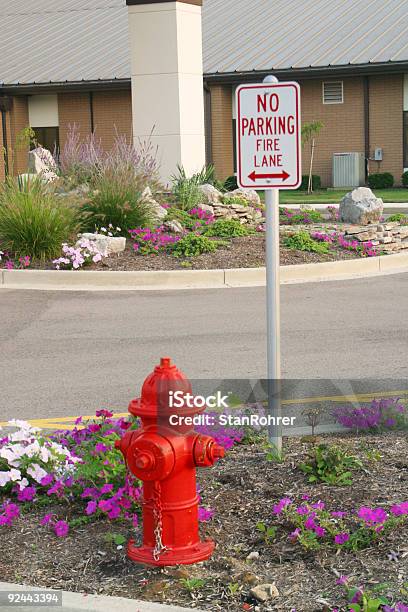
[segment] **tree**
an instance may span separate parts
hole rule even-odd
[[[304,124],[301,131],[302,145],[310,143],[311,147],[311,152],[309,172],[308,187],[308,194],[313,193],[313,183],[312,179],[315,141],[316,137],[324,126],[323,122],[317,121],[313,121]]]

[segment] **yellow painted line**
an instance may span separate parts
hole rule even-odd
[[[389,391],[368,393],[347,395],[329,396],[320,396],[303,398],[286,400],[282,400],[282,405],[288,405],[305,404],[327,402],[353,402],[360,401],[362,402],[377,398],[394,397],[408,396],[408,390],[397,390],[393,391]],[[76,428],[74,423],[78,416],[71,416],[69,417],[62,417],[38,419],[28,419],[28,422],[34,427],[39,427],[43,429],[58,429],[63,425],[65,429],[70,430]],[[122,413],[114,413],[112,417],[117,418],[129,416],[127,411]],[[81,415],[84,420],[95,418],[95,415]],[[9,422],[0,422],[0,426],[7,426]]]

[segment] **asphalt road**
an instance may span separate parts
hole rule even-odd
[[[104,407],[126,412],[129,400],[139,394],[141,383],[162,355],[168,355],[192,378],[261,378],[265,376],[265,292],[263,288],[240,288],[236,289],[155,292],[53,292],[0,290],[0,421],[16,418],[40,418],[92,413],[96,409]],[[282,286],[282,364],[284,378],[373,378],[408,379],[408,273],[367,279]]]

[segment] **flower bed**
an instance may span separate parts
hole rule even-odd
[[[217,440],[228,448],[227,457],[208,470],[199,470],[202,534],[212,537],[218,543],[213,558],[203,564],[162,570],[133,564],[125,557],[124,544],[129,536],[140,538],[139,511],[140,484],[127,479],[120,453],[113,449],[113,443],[125,429],[138,425],[124,419],[114,420],[109,412],[100,411],[96,419],[49,438],[19,422],[17,433],[1,437],[0,448],[2,481],[0,543],[0,572],[4,580],[43,586],[168,602],[205,609],[301,611],[328,610],[382,610],[406,612],[408,556],[406,541],[407,514],[408,444],[406,436],[396,430],[382,434],[324,436],[325,445],[342,447],[343,457],[354,457],[358,460],[353,469],[353,486],[336,486],[321,482],[311,483],[301,468],[316,447],[301,439],[284,440],[285,455],[280,461],[274,460],[260,434],[243,437],[243,430],[216,431]],[[265,603],[260,602],[263,585],[270,585]],[[364,608],[365,602],[377,600],[377,607]]]

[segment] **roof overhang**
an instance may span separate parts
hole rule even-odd
[[[131,85],[131,78],[127,79],[97,80],[94,81],[60,82],[17,84],[0,84],[0,92],[9,94],[24,95],[47,93],[70,92],[88,92],[102,90],[117,90],[130,89]]]
[[[408,61],[402,62],[392,62],[369,64],[316,67],[298,68],[290,68],[282,70],[273,70],[241,72],[219,73],[210,73],[203,75],[207,83],[228,83],[259,82],[268,75],[273,74],[281,80],[312,79],[321,78],[342,78],[356,76],[364,76],[384,74],[392,74],[408,72]]]

